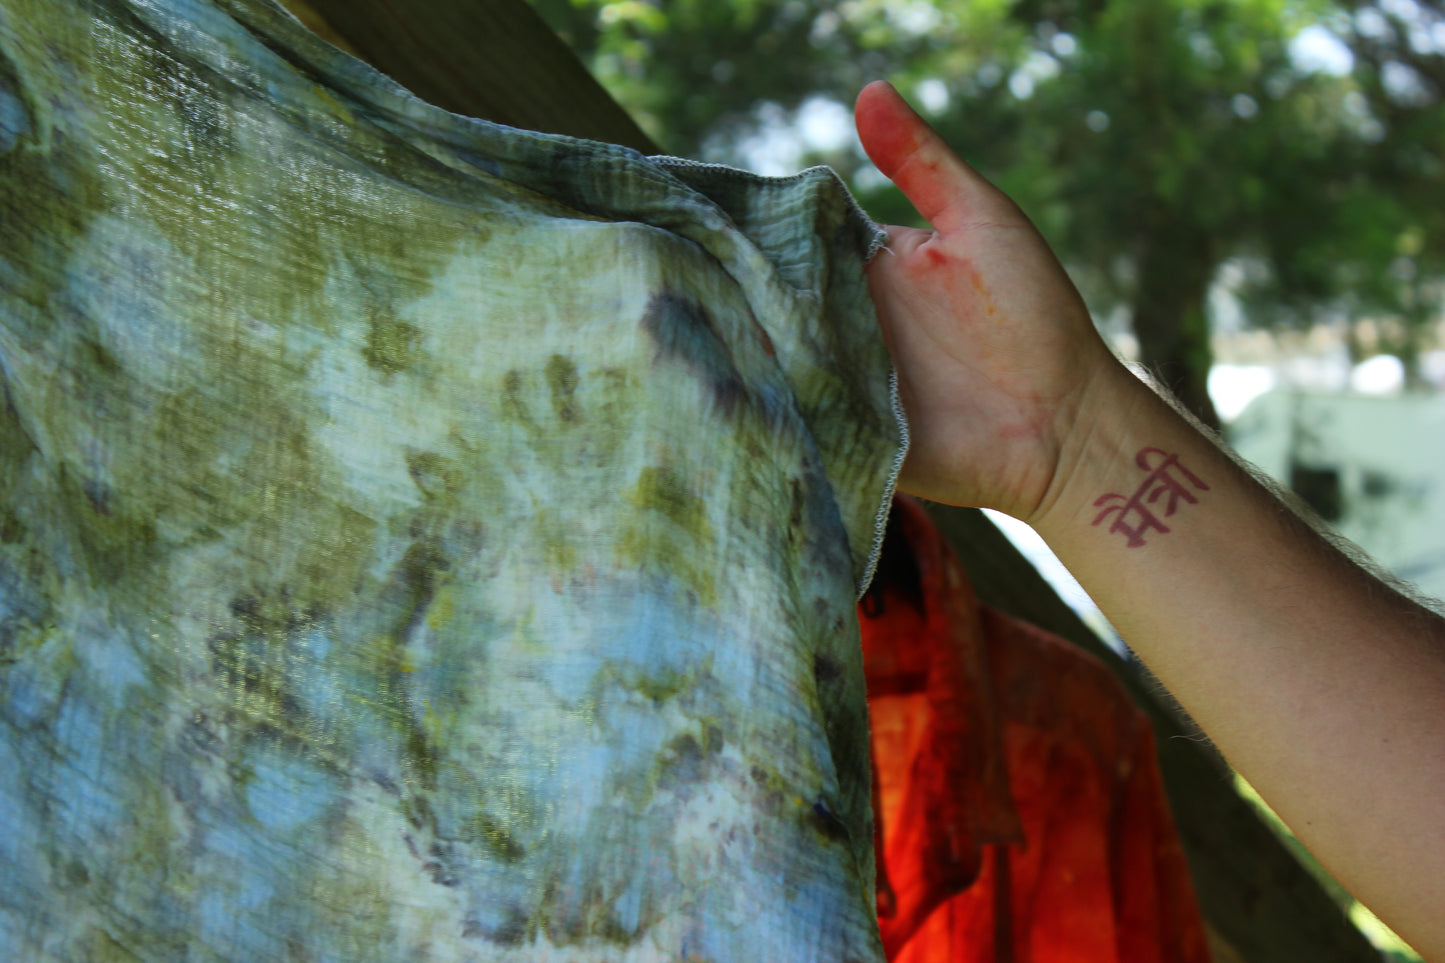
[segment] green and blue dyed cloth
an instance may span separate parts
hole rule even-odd
[[[868,577],[906,436],[863,274],[879,235],[827,170],[775,180],[457,117],[421,102],[261,0],[0,0],[0,959],[23,961],[816,961],[872,963],[881,959],[874,918],[867,720],[853,600]]]

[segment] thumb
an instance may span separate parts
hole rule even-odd
[[[855,122],[862,145],[873,163],[901,190],[926,221],[943,234],[980,220],[994,220],[1012,205],[1006,197],[952,151],[940,136],[913,110],[890,83],[875,80],[860,91],[855,108]]]

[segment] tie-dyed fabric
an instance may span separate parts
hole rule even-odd
[[[905,437],[861,269],[878,235],[827,171],[774,180],[490,125],[438,111],[318,40],[262,0],[0,0],[0,959],[28,961],[879,961],[873,898],[866,711],[854,599],[867,578]]]

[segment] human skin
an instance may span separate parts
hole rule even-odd
[[[889,227],[889,246],[870,263],[870,285],[886,341],[894,358],[914,440],[900,481],[904,489],[935,501],[1000,509],[1034,526],[1130,644],[1241,772],[1333,873],[1427,959],[1445,958],[1445,621],[1369,575],[1330,545],[1112,356],[1096,332],[1081,298],[1047,245],[1015,204],[959,159],[886,82],[877,82],[862,90],[855,109],[858,132],[872,161],[902,190],[934,230]]]

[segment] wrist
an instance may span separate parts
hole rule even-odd
[[[1034,512],[1023,520],[1049,538],[1049,532],[1077,532],[1079,525],[1091,525],[1101,508],[1096,502],[1108,492],[1125,490],[1138,480],[1140,451],[1155,446],[1169,454],[1178,454],[1180,446],[1204,441],[1191,426],[1146,384],[1119,361],[1112,359],[1086,383],[1072,406],[1059,412],[1057,464],[1045,493]]]

